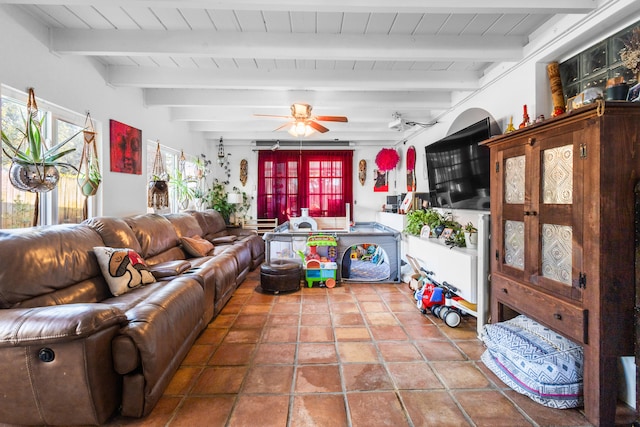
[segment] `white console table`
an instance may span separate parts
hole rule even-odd
[[[434,273],[433,279],[440,283],[447,282],[459,290],[459,296],[471,303],[477,304],[477,331],[480,332],[484,324],[488,323],[489,311],[489,238],[489,214],[479,214],[477,220],[472,222],[478,226],[478,248],[474,249],[451,247],[447,246],[442,239],[431,238],[425,239],[407,234],[407,246],[406,253],[415,258],[425,269]]]

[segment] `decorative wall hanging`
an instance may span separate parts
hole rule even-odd
[[[240,180],[242,184],[242,186],[245,186],[247,181],[248,175],[248,162],[246,159],[242,159],[240,165]]]
[[[83,131],[84,140],[82,153],[78,170],[77,181],[82,193],[85,198],[83,208],[83,219],[88,219],[88,197],[95,195],[98,189],[102,179],[98,159],[98,153],[96,145],[96,134],[91,117],[88,111],[85,122],[85,128]]]
[[[388,192],[387,173],[386,171],[379,170],[375,170],[374,173],[375,177],[374,192]]]
[[[39,214],[39,193],[50,191],[56,187],[59,179],[58,167],[67,167],[77,171],[73,165],[60,161],[61,158],[75,150],[75,147],[61,152],[63,146],[73,139],[83,131],[79,131],[64,141],[58,143],[49,149],[42,135],[41,127],[46,115],[38,120],[38,109],[33,88],[29,88],[28,92],[27,111],[24,130],[17,129],[20,135],[20,142],[11,142],[3,131],[1,137],[3,144],[3,151],[12,161],[9,173],[9,181],[18,190],[36,193],[33,221],[33,226],[37,225]]]
[[[169,207],[169,195],[168,190],[167,175],[164,168],[164,161],[163,161],[159,142],[158,142],[153,166],[152,179],[149,184],[148,191],[148,207],[151,208],[160,210]]]
[[[414,146],[410,146],[407,151],[406,163],[407,173],[407,191],[416,191],[415,165],[416,155],[416,151]]]
[[[382,148],[376,156],[375,161],[379,171],[386,172],[395,169],[399,161],[399,155],[395,149],[387,148]]]
[[[142,175],[142,148],[141,144],[142,138],[141,130],[132,127],[114,120],[110,120],[110,162],[111,164],[110,171],[115,172]]]
[[[223,139],[224,138],[220,137],[218,147],[217,160],[219,165],[221,166],[225,163],[226,157],[223,143]]]
[[[362,186],[364,186],[366,178],[366,169],[367,165],[366,160],[362,159],[359,163],[358,178]]]

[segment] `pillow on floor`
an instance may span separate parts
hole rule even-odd
[[[156,282],[154,276],[148,269],[142,257],[136,252],[131,249],[125,248],[93,247],[94,251],[104,277],[110,289],[111,293],[115,296],[121,295],[144,284]]]
[[[207,255],[214,249],[214,245],[209,241],[197,235],[192,237],[182,237],[181,242],[183,247],[188,254],[194,257],[202,257]]]
[[[543,325],[522,315],[507,321],[484,326],[481,337],[487,348],[481,358],[487,367],[512,389],[543,405],[554,408],[573,408],[583,404],[583,351],[582,347]]]

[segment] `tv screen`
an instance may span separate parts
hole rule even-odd
[[[434,207],[481,210],[490,210],[490,155],[488,147],[480,146],[479,142],[491,137],[490,122],[489,117],[425,147],[428,176],[430,206]]]

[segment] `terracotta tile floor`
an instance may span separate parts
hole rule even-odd
[[[277,427],[324,426],[509,426],[590,426],[580,410],[554,410],[539,405],[511,390],[486,369],[480,360],[484,348],[476,336],[474,317],[464,317],[461,325],[453,330],[434,317],[423,315],[417,310],[407,284],[347,284],[331,289],[316,287],[279,295],[267,295],[256,291],[260,274],[252,272],[221,313],[201,335],[182,364],[157,406],[148,417],[138,420],[116,417],[108,425],[165,426],[273,426]],[[625,423],[634,420],[627,410]]]

